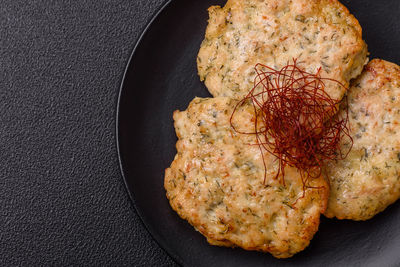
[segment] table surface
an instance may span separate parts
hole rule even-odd
[[[145,229],[137,215],[127,193],[120,173],[115,138],[115,124],[117,97],[124,70],[135,43],[150,18],[161,5],[164,0],[85,0],[81,1],[43,0],[26,1],[12,0],[0,0],[0,161],[0,266],[98,265],[175,266],[173,260],[158,246]]]

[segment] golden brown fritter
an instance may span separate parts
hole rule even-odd
[[[331,185],[331,192],[327,211],[325,215],[329,217],[336,217],[340,219],[365,220],[369,219],[397,200],[400,196],[400,71],[400,67],[387,61],[374,59],[369,63],[360,77],[352,83],[348,97],[351,132],[354,143],[352,150],[345,160],[333,162],[327,166],[327,172]],[[344,142],[342,146],[348,146],[348,142]],[[340,112],[344,112],[343,108]]]
[[[213,96],[225,96],[237,99],[243,98],[253,86],[255,74],[254,67],[258,62],[276,69],[280,69],[296,58],[300,66],[310,73],[315,73],[321,66],[322,70],[321,76],[338,80],[347,88],[350,80],[358,76],[367,61],[367,48],[365,43],[362,39],[362,31],[358,22],[341,3],[335,0],[228,0],[224,7],[215,6],[209,7],[209,22],[204,39],[197,58],[198,72],[200,76]],[[328,85],[327,92],[333,99],[340,100],[347,89],[335,83]]]
[[[320,177],[312,180],[310,185],[321,189],[306,189],[305,197],[301,198],[303,194],[303,186],[299,172],[295,168],[286,167],[285,172],[285,187],[276,177],[278,169],[278,162],[275,157],[265,151],[264,156],[267,170],[265,185],[264,180],[265,171],[261,153],[254,135],[239,134],[231,128],[230,117],[238,101],[223,97],[209,99],[195,98],[186,111],[174,113],[175,127],[178,138],[177,146],[177,155],[165,174],[165,188],[172,208],[205,236],[210,244],[222,246],[237,246],[249,250],[256,250],[270,253],[277,258],[287,258],[306,248],[319,226],[320,215],[325,209],[330,188],[324,178]],[[252,119],[255,114],[251,104],[239,107],[233,120],[234,126],[243,131],[250,131],[255,128]]]

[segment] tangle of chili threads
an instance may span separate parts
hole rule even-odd
[[[300,172],[303,186],[303,199],[307,188],[317,188],[308,185],[309,178],[320,177],[323,165],[328,161],[346,158],[352,147],[353,141],[349,133],[347,99],[346,97],[338,101],[331,98],[325,91],[325,82],[329,81],[337,84],[342,87],[347,88],[337,80],[320,77],[321,67],[314,75],[301,69],[293,58],[293,64],[288,64],[279,70],[260,64],[255,65],[256,75],[253,88],[235,107],[230,119],[231,126],[237,133],[255,135],[261,154],[264,166],[264,185],[266,181],[267,169],[263,152],[264,150],[275,156],[279,162],[278,172],[275,179],[281,174],[283,186],[286,165],[297,168]],[[250,100],[254,108],[254,132],[243,132],[235,128],[232,121],[239,106],[243,104]],[[343,153],[340,146],[340,140],[345,137],[349,138],[351,144],[347,152]],[[334,115],[344,100],[345,102],[345,116],[341,117]]]

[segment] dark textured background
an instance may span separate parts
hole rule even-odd
[[[54,1],[30,1],[0,0],[0,262],[0,266],[75,265],[124,265],[169,266],[175,264],[157,245],[143,227],[130,201],[120,175],[115,140],[115,123],[117,96],[124,70],[134,45],[146,23],[164,0]]]

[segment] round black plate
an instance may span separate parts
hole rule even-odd
[[[208,16],[207,7],[217,4],[222,5],[226,2],[222,0],[174,0],[167,3],[146,29],[134,51],[125,75],[119,101],[117,135],[122,171],[129,193],[139,214],[149,231],[164,249],[179,263],[189,266],[314,266],[328,265],[345,266],[396,266],[400,265],[400,207],[399,203],[393,205],[381,214],[367,222],[340,221],[323,218],[320,229],[307,249],[290,259],[278,260],[267,254],[236,249],[217,247],[208,245],[205,239],[171,209],[165,196],[165,191],[163,187],[164,171],[171,163],[176,152],[175,147],[176,138],[173,126],[172,114],[175,109],[184,110],[195,96],[205,97],[210,96],[205,87],[199,80],[196,69],[196,56],[205,32]],[[378,57],[400,64],[400,36],[397,31],[400,27],[400,1],[352,0],[342,1],[360,21],[372,58]]]

